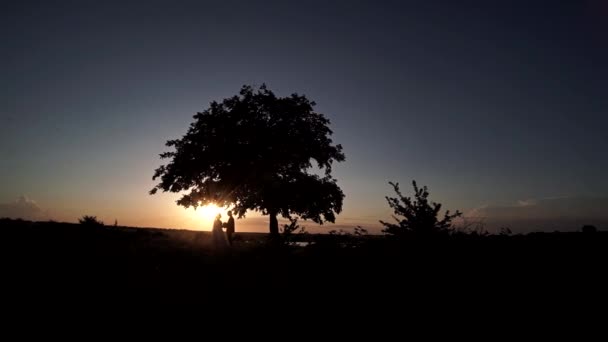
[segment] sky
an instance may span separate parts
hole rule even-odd
[[[394,195],[388,181],[399,182],[404,194],[412,194],[411,180],[429,187],[431,199],[471,217],[481,219],[490,231],[509,226],[513,231],[578,230],[583,223],[608,229],[608,133],[608,2],[600,0],[556,1],[173,1],[25,1],[3,2],[0,10],[0,216],[75,222],[83,215],[95,215],[107,223],[147,227],[210,229],[211,223],[198,214],[175,205],[178,194],[147,195],[155,183],[151,179],[166,140],[183,136],[197,111],[204,111],[210,102],[237,94],[243,84],[266,85],[279,96],[302,93],[317,103],[316,110],[330,118],[334,141],[343,145],[347,161],[334,166],[334,175],[345,194],[344,209],[333,225],[304,224],[310,231],[362,226],[377,232],[380,219],[391,220],[391,211],[384,197]],[[237,229],[267,231],[267,218],[252,214],[237,222]]]

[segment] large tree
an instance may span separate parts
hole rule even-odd
[[[239,94],[219,102],[212,101],[209,108],[193,116],[195,120],[181,139],[167,141],[166,146],[175,149],[159,155],[170,162],[156,169],[152,180],[160,178],[160,182],[149,192],[154,195],[158,190],[173,192],[185,192],[176,204],[186,207],[196,207],[212,203],[224,207],[231,207],[240,219],[249,210],[259,211],[270,218],[270,234],[279,234],[277,215],[290,219],[293,215],[321,224],[325,221],[335,222],[335,215],[341,212],[344,195],[331,174],[333,161],[342,162],[345,158],[340,144],[334,145],[331,138],[330,121],[322,114],[314,111],[315,103],[304,96],[296,94],[286,97],[278,97],[264,85],[258,88],[243,86]],[[318,170],[313,173],[313,161]]]

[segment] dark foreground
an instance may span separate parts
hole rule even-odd
[[[566,298],[587,303],[598,303],[605,298],[608,245],[608,233],[574,233],[532,234],[524,236],[485,236],[465,235],[436,240],[395,242],[383,237],[307,236],[314,243],[306,247],[269,244],[265,234],[240,234],[233,247],[226,251],[215,251],[211,245],[210,235],[206,232],[142,229],[119,227],[92,227],[60,223],[33,223],[24,221],[0,220],[2,239],[3,302],[17,304],[32,304],[73,302],[84,304],[174,303],[192,305],[207,303],[256,301],[260,303],[279,303],[305,307],[314,303],[329,306],[345,303],[372,303],[389,306],[404,303],[423,302],[430,307],[435,302],[455,301],[463,305],[473,300],[484,301],[491,305],[507,304],[511,298],[532,298],[546,304],[563,305]]]

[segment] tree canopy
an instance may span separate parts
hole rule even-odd
[[[305,96],[296,94],[286,97],[278,97],[264,85],[257,88],[245,85],[239,94],[219,102],[213,101],[208,109],[197,113],[186,134],[180,139],[166,141],[166,146],[174,149],[159,155],[169,162],[157,168],[152,179],[161,181],[149,192],[154,195],[157,191],[183,193],[177,204],[186,207],[204,205],[211,203],[221,206],[230,206],[240,219],[249,210],[259,211],[264,215],[270,215],[270,233],[278,233],[277,214],[287,219],[294,215],[321,224],[325,221],[335,222],[335,215],[341,213],[344,195],[331,174],[333,161],[341,162],[345,160],[341,144],[333,144],[331,137],[330,120],[320,113],[314,111],[315,103]],[[319,170],[318,174],[311,172],[314,164]]]

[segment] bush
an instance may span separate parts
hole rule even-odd
[[[463,215],[458,211],[451,215],[449,210],[445,212],[444,216],[440,221],[438,217],[441,209],[441,204],[433,202],[429,202],[428,198],[429,194],[427,186],[419,188],[414,180],[413,182],[414,192],[414,199],[403,196],[400,191],[398,183],[389,182],[393,187],[398,197],[386,197],[390,207],[395,211],[393,217],[398,223],[389,223],[379,220],[386,227],[381,231],[394,237],[395,236],[413,235],[420,236],[429,236],[449,233],[452,229],[452,219]]]
[[[591,225],[584,225],[581,230],[582,230],[583,233],[595,233],[597,232],[597,228],[595,226]]]
[[[79,223],[82,225],[87,226],[97,227],[104,226],[104,225],[103,221],[97,219],[97,217],[95,216],[84,215],[83,217],[79,219]]]
[[[280,230],[282,234],[282,242],[286,245],[294,245],[301,240],[297,237],[301,237],[307,234],[305,227],[298,225],[298,217],[289,218],[290,224],[284,224]]]

